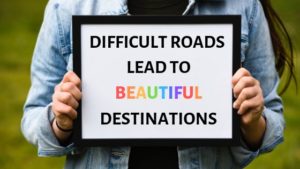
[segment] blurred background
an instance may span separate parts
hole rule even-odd
[[[0,168],[4,169],[13,168],[28,169],[41,168],[45,169],[62,168],[64,161],[64,157],[58,158],[43,158],[37,157],[37,150],[25,140],[20,131],[20,122],[23,112],[22,108],[30,85],[30,63],[35,43],[42,20],[44,10],[47,0],[9,0],[1,0],[0,3],[0,106],[0,144],[1,148],[0,159]],[[287,123],[284,143],[279,146],[271,153],[262,155],[247,167],[249,169],[293,169],[300,168],[300,114],[300,94],[296,92],[294,83],[283,96],[285,107],[285,118]],[[300,0],[271,0],[287,27],[294,42],[296,50],[296,56],[300,51],[299,47],[300,39]],[[298,80],[300,79],[300,59],[296,58],[296,65]]]

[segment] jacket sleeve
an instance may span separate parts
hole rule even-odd
[[[249,46],[246,52],[246,57],[243,65],[246,69],[250,71],[255,78],[260,81],[261,87],[263,91],[265,105],[263,115],[266,121],[266,128],[263,139],[262,143],[259,149],[255,151],[251,151],[247,146],[243,140],[241,140],[241,146],[233,147],[230,148],[234,159],[240,167],[244,167],[249,164],[252,160],[260,154],[271,151],[280,143],[283,141],[283,134],[285,126],[283,115],[283,108],[281,99],[277,93],[277,88],[279,83],[279,79],[278,74],[275,68],[274,54],[269,30],[267,21],[265,17],[264,12],[261,5],[258,0],[254,0],[252,12],[252,15],[249,21]]]
[[[64,32],[59,16],[57,12],[59,5],[55,4],[53,0],[50,0],[45,11],[44,20],[39,33],[33,56],[31,67],[31,86],[24,108],[24,112],[21,123],[21,129],[23,134],[27,140],[38,148],[38,156],[60,156],[70,152],[73,150],[73,145],[61,146],[54,134],[51,127],[51,123],[54,118],[53,112],[51,110],[52,95],[53,95],[55,85],[59,83],[66,72],[67,63],[65,57],[68,52],[66,49],[66,41],[63,34]]]

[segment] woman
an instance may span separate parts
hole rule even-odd
[[[290,73],[289,82],[294,76],[292,54],[288,54],[280,38],[280,29],[288,37],[284,27],[270,5],[269,1],[265,0],[261,3],[257,0],[211,0],[207,1],[181,0],[127,0],[87,0],[83,1],[77,0],[50,0],[46,9],[44,21],[40,31],[32,62],[31,72],[32,84],[25,106],[25,111],[22,121],[22,130],[26,138],[37,147],[39,156],[58,156],[67,155],[65,168],[128,168],[179,168],[183,169],[200,168],[241,168],[246,166],[259,154],[270,151],[283,140],[284,121],[282,113],[283,109],[281,99],[276,92],[279,81],[278,73],[281,75],[287,63]],[[80,79],[72,71],[72,52],[71,15],[129,15],[218,15],[237,14],[242,16],[241,60],[243,67],[238,70],[232,78],[233,90],[236,100],[232,106],[238,110],[241,121],[241,146],[233,147],[172,147],[168,148],[160,147],[156,148],[138,147],[98,147],[82,149],[76,148],[70,140],[72,133],[73,120],[77,115],[76,109],[81,98]]]

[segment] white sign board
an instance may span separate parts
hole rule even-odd
[[[145,17],[105,16],[78,16],[73,18],[74,58],[74,70],[80,77],[82,81],[82,90],[83,94],[77,126],[78,131],[75,142],[85,145],[179,145],[199,144],[197,145],[232,144],[237,141],[238,120],[232,106],[232,76],[239,65],[239,52],[240,20],[239,16],[205,17],[201,16],[195,17]]]

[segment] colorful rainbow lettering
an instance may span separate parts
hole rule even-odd
[[[116,99],[168,99],[195,99],[199,100],[203,98],[202,97],[199,92],[200,92],[198,86],[145,86],[147,87],[141,86],[116,86]]]

